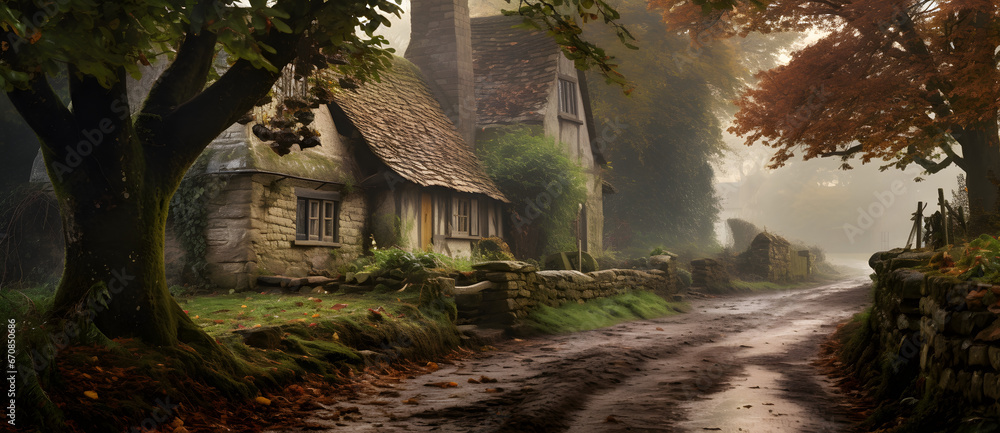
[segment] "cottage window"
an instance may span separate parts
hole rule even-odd
[[[453,228],[452,235],[461,237],[466,236],[479,236],[478,207],[478,200],[466,197],[455,197],[452,202],[453,216]]]
[[[566,114],[573,116],[578,116],[577,89],[577,83],[569,80],[560,78],[558,91],[559,95],[559,113]]]
[[[339,193],[307,190],[296,188],[297,203],[296,212],[296,245],[329,246],[335,246],[338,241],[337,225],[339,210]]]
[[[470,217],[470,200],[461,198],[457,200],[457,207],[455,212],[456,216],[456,234],[465,235],[469,235]]]

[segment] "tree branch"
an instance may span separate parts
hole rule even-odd
[[[162,116],[192,98],[204,89],[216,52],[217,35],[207,31],[203,31],[199,34],[188,33],[178,51],[176,58],[156,81],[150,91],[141,113]],[[138,122],[141,126],[142,119]]]
[[[158,165],[169,159],[171,167],[167,170],[186,170],[211,141],[253,107],[255,103],[269,91],[280,75],[280,70],[296,56],[296,46],[303,34],[288,34],[273,32],[264,42],[276,50],[276,54],[268,54],[264,56],[279,72],[254,67],[248,60],[239,60],[217,81],[164,116],[152,130],[155,135],[154,143],[166,146],[167,156]],[[151,163],[158,158],[148,159]]]
[[[912,156],[913,161],[919,165],[931,174],[936,173],[951,165],[954,161],[951,156],[949,156],[939,162],[934,162],[917,154],[915,146],[911,145],[907,149],[907,153]]]
[[[28,89],[15,88],[7,94],[13,105],[31,128],[39,137],[43,147],[54,149],[61,143],[72,143],[80,130],[72,114],[53,91],[46,77],[42,74],[35,74],[28,82]]]
[[[853,155],[862,151],[864,147],[860,144],[859,144],[843,150],[835,151],[828,152],[820,154],[821,157],[840,156],[845,158],[845,159]]]
[[[957,155],[952,148],[950,143],[943,141],[939,146],[945,153],[950,160],[956,165],[964,171],[968,170],[967,169],[966,160],[962,157]]]

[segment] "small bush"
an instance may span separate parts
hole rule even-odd
[[[473,247],[473,259],[477,261],[507,261],[515,259],[507,243],[501,238],[495,236],[485,238],[475,243]]]

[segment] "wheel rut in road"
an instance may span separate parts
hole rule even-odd
[[[812,365],[820,345],[838,324],[865,308],[869,291],[862,280],[847,280],[810,289],[694,300],[691,313],[651,320],[624,323],[612,327],[564,335],[509,341],[497,345],[498,349],[440,366],[440,370],[366,393],[349,403],[360,407],[360,417],[331,424],[320,410],[311,416],[317,428],[329,425],[331,431],[373,432],[420,431],[453,432],[659,432],[712,431],[759,432],[768,431],[821,432],[848,431],[852,416],[842,403],[844,399]],[[457,387],[424,386],[455,381]],[[497,382],[474,383],[484,376]],[[274,432],[291,433],[299,430],[270,430]]]

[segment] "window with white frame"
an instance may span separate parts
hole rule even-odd
[[[315,191],[306,189],[296,188],[296,245],[334,245],[339,242],[338,231],[338,219],[340,203],[340,197],[338,193],[333,192]]]
[[[559,112],[562,114],[566,114],[576,117],[578,114],[577,91],[577,82],[561,78],[560,77],[559,82],[558,97],[559,95]]]

